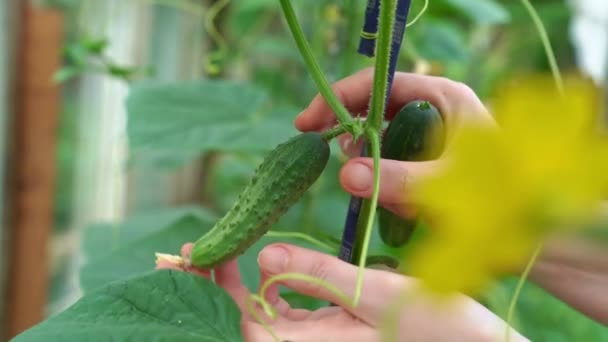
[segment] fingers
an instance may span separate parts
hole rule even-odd
[[[417,180],[430,174],[436,170],[439,166],[440,161],[416,162],[404,162],[382,159],[380,162],[380,180],[379,203],[384,207],[395,212],[398,215],[405,217],[411,214],[411,200],[407,198],[407,191]],[[373,189],[373,160],[369,158],[355,158],[348,161],[342,168],[340,174],[340,181],[343,188],[348,192],[354,196],[364,198],[371,198]]]
[[[325,254],[285,244],[273,244],[265,248],[261,253],[259,259],[260,268],[268,274],[289,273],[302,273],[312,277],[321,279],[332,284],[342,291],[349,298],[353,298],[358,271],[357,267]],[[356,316],[370,325],[375,325],[388,306],[400,292],[413,285],[413,280],[393,273],[367,269],[364,276],[361,301],[356,308],[351,308],[349,303],[342,301],[339,296],[318,285],[296,280],[281,281],[282,284],[300,293],[339,304]]]
[[[414,100],[426,100],[432,103],[443,115],[448,128],[455,127],[462,121],[472,120],[477,121],[484,121],[491,120],[483,104],[472,90],[464,84],[441,77],[430,76],[399,72],[395,74],[392,90],[387,107],[387,120],[391,118],[404,104]],[[337,96],[350,113],[366,114],[373,83],[373,68],[368,68],[334,83],[332,87]],[[295,123],[296,128],[302,131],[320,131],[330,127],[336,123],[335,115],[321,95],[317,95],[306,109],[296,118]]]
[[[268,304],[272,306],[280,316],[285,317],[290,319],[293,318],[288,316],[296,317],[297,316],[301,316],[303,311],[308,312],[310,311],[306,310],[298,310],[292,309],[288,302],[281,298],[279,294],[279,288],[278,284],[274,284],[267,289],[264,294],[264,298]],[[260,289],[270,276],[262,272],[260,280]],[[259,288],[258,291],[259,294]]]
[[[238,263],[236,259],[234,259],[220,266],[214,270],[215,276],[215,280],[218,285],[225,289],[229,292],[233,289],[238,289],[240,292],[243,288],[241,280]]]
[[[304,321],[287,322],[272,327],[273,331],[282,342],[286,342],[290,341],[297,342],[334,342],[338,341],[361,342],[379,341],[379,334],[375,329],[363,324],[349,324],[342,321],[334,320],[321,321],[303,320]],[[243,334],[246,342],[263,342],[272,341],[273,337],[260,325],[252,322],[247,322],[242,325]]]
[[[298,273],[322,280],[333,285],[349,298],[349,302],[343,301],[341,297],[319,285],[299,280],[283,280],[281,284],[306,295],[336,303],[356,317],[353,323],[361,321],[367,324],[355,324],[352,328],[376,328],[369,331],[362,331],[352,336],[358,341],[377,340],[377,336],[366,335],[367,339],[357,338],[384,327],[389,309],[397,309],[396,313],[399,341],[495,341],[500,339],[506,331],[506,323],[482,305],[461,294],[438,301],[422,292],[413,292],[419,290],[416,280],[390,272],[366,269],[364,275],[361,297],[357,307],[352,307],[350,302],[354,295],[358,271],[357,267],[325,254],[285,244],[274,244],[266,247],[260,254],[259,261],[261,269],[270,274],[285,273]],[[329,326],[336,331],[349,329],[336,329],[336,322],[331,320],[332,316],[323,315],[318,320],[309,320],[311,326],[301,330],[293,326],[283,331],[284,326],[276,326],[280,337],[301,337],[304,342],[318,331],[323,331],[323,323],[332,322]],[[523,337],[512,330],[513,341],[528,341]],[[306,325],[307,321],[294,322]],[[332,333],[331,329],[327,329],[326,333]],[[304,334],[298,336],[299,330]]]
[[[278,285],[272,285],[266,290],[265,294],[265,298],[264,299],[270,304],[274,306],[278,303],[280,302],[279,292],[279,288]],[[259,287],[260,289],[263,285],[270,277],[270,276],[262,272],[261,274]],[[259,293],[259,288],[258,290]]]

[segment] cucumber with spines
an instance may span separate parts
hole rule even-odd
[[[411,101],[398,112],[390,123],[383,137],[381,151],[381,158],[386,159],[404,161],[425,161],[435,159],[442,154],[445,137],[443,121],[439,111],[427,101]],[[408,242],[420,220],[418,216],[405,219],[384,208],[378,208],[379,231],[381,239],[386,245],[397,248],[403,246]]]
[[[329,144],[320,133],[312,132],[306,132],[298,135],[279,145],[267,155],[254,173],[248,184],[240,194],[231,209],[215,224],[213,228],[195,242],[191,254],[191,264],[199,268],[210,269],[238,256],[264,235],[279,218],[310,188],[323,172],[329,160],[330,150]]]

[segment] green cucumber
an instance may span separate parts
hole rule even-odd
[[[412,101],[404,106],[396,115],[390,123],[383,137],[381,152],[381,158],[386,159],[404,161],[423,161],[435,159],[442,154],[445,137],[443,121],[439,112],[433,105],[426,101]],[[378,208],[379,229],[380,237],[386,245],[397,248],[407,243],[419,221],[418,216],[406,219],[400,217],[385,208]]]
[[[267,155],[255,172],[249,183],[239,196],[231,209],[215,224],[213,228],[195,242],[191,254],[191,265],[208,270],[238,256],[264,235],[277,220],[294,204],[298,201],[323,172],[329,160],[330,150],[329,144],[320,133],[310,132],[300,134],[279,145]]]

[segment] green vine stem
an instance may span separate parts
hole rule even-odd
[[[327,141],[329,141],[342,134],[346,133],[346,128],[341,125],[336,127],[335,127],[326,131],[322,134],[324,139]]]
[[[563,79],[562,78],[551,43],[546,30],[537,12],[529,0],[520,0],[528,12],[540,36],[551,70],[554,80],[556,86],[559,92],[563,95],[564,91]]]
[[[377,43],[377,49],[374,73],[373,89],[367,123],[376,132],[380,132],[384,117],[389,74],[389,65],[391,54],[391,47],[397,0],[382,0],[380,3],[380,16]]]
[[[336,296],[343,304],[353,307],[358,306],[361,296],[366,259],[371,239],[376,210],[378,204],[380,181],[380,137],[386,102],[389,63],[393,29],[393,25],[395,18],[396,0],[382,0],[379,24],[378,53],[374,78],[371,112],[364,128],[358,120],[353,119],[331,90],[308,45],[291,4],[289,0],[280,0],[286,20],[309,70],[322,95],[334,111],[340,123],[340,127],[332,129],[325,133],[325,138],[332,138],[342,133],[342,129],[352,134],[354,139],[364,134],[367,138],[373,160],[374,177],[373,192],[369,207],[363,214],[361,220],[366,223],[363,235],[354,295],[352,300],[339,289],[327,281],[299,273],[286,273],[277,275],[265,281],[260,290],[258,295],[254,294],[248,297],[247,308],[254,318],[277,340],[279,340],[271,328],[255,311],[251,303],[256,302],[262,305],[265,313],[272,319],[276,318],[276,314],[265,300],[265,293],[269,286],[276,282],[288,280],[299,280],[314,284],[325,289]]]
[[[245,298],[245,302],[247,310],[252,317],[272,336],[275,341],[280,341],[279,337],[278,337],[274,331],[266,321],[260,317],[260,316],[253,306],[254,303],[257,303],[261,305],[265,313],[272,319],[276,319],[276,313],[273,308],[269,306],[269,305],[262,295],[262,297],[256,294],[252,294]]]
[[[332,90],[315,58],[307,41],[293,9],[290,0],[280,0],[281,5],[285,18],[310,74],[317,86],[321,94],[333,111],[341,125],[356,139],[363,134],[363,130],[360,124],[354,119],[353,119],[348,111],[340,101]]]
[[[538,258],[542,250],[543,245],[539,245],[534,251],[523,272],[519,279],[514,293],[509,304],[506,320],[506,330],[505,334],[506,338],[505,341],[508,342],[510,341],[511,333],[511,327],[513,322],[514,314],[517,302],[521,294],[524,285],[528,278],[530,273]]]
[[[373,192],[369,209],[369,211],[364,212],[367,219],[359,260],[357,282],[353,301],[355,306],[357,306],[360,299],[363,280],[363,273],[365,269],[365,264],[371,239],[373,225],[375,221],[375,214],[378,203],[380,183],[380,135],[379,131],[373,130],[370,129],[367,133],[367,137],[371,148],[371,152],[373,160],[373,169],[374,177]]]
[[[354,244],[352,251],[352,260],[359,261],[363,252],[364,247],[363,245],[367,228],[367,223],[369,219],[369,215],[371,212],[371,202],[368,198],[361,201],[360,212],[356,227],[355,235]],[[368,142],[367,147],[369,151],[371,148],[371,146]]]
[[[352,300],[338,288],[330,282],[301,273],[283,273],[274,276],[270,278],[261,286],[259,294],[260,298],[265,298],[266,292],[271,285],[278,282],[290,280],[296,280],[302,281],[313,284],[318,285],[334,295],[340,300],[343,304],[352,308],[356,307]],[[274,316],[268,315],[272,318]]]
[[[368,138],[375,135],[378,140],[381,133],[382,125],[387,102],[386,99],[388,91],[388,77],[393,30],[397,0],[384,0],[380,2],[380,9],[379,32],[377,40],[377,55],[375,63],[373,87],[370,109],[366,123]],[[356,236],[353,251],[353,261],[363,257],[367,254],[367,247],[365,244],[365,237],[371,229],[377,204],[372,203],[367,199],[362,201],[360,214],[356,230]],[[373,142],[369,138],[368,145],[368,151],[374,151]],[[379,167],[379,163],[374,162],[374,173]]]
[[[297,273],[283,273],[271,277],[263,283],[258,294],[252,294],[246,298],[246,304],[247,310],[256,321],[261,324],[264,329],[273,337],[276,342],[281,340],[276,334],[270,325],[263,319],[262,319],[253,306],[253,302],[260,304],[265,314],[273,320],[277,318],[277,314],[273,307],[269,305],[265,299],[268,288],[272,285],[279,282],[289,280],[298,280],[317,285],[323,288],[337,297],[343,304],[352,308],[354,306],[350,298],[334,285],[324,280],[313,277],[305,274]]]

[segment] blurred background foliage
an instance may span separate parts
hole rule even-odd
[[[79,273],[80,284],[84,292],[108,282],[141,273],[154,267],[154,252],[176,253],[184,242],[196,239],[231,205],[265,152],[295,133],[292,120],[310,101],[317,91],[305,68],[284,22],[277,0],[196,1],[192,0],[125,0],[154,8],[154,14],[149,20],[153,31],[149,48],[136,66],[110,58],[107,52],[114,43],[100,30],[91,28],[83,18],[94,12],[94,1],[54,0],[46,3],[65,10],[68,22],[63,68],[55,77],[64,83],[64,102],[58,149],[59,181],[56,202],[56,235],[72,229],[74,169],[77,150],[79,111],[76,104],[80,79],[93,73],[128,84],[130,91],[126,100],[129,158],[124,173],[147,172],[174,173],[197,163],[194,196],[177,204],[168,204],[149,200],[157,190],[153,182],[139,181],[139,189],[122,222],[98,222],[84,230],[81,247],[85,262]],[[431,0],[428,10],[421,19],[407,30],[397,69],[445,76],[469,84],[482,99],[490,96],[500,82],[519,73],[549,71],[545,55],[530,18],[518,0]],[[323,177],[292,210],[273,227],[274,231],[304,232],[324,241],[332,250],[291,239],[266,236],[239,259],[248,287],[257,288],[256,253],[266,244],[276,240],[286,241],[336,254],[349,198],[339,185],[337,176],[343,158],[335,144],[329,166]],[[317,0],[295,2],[302,25],[327,78],[333,82],[373,63],[371,59],[355,54],[365,6],[364,0]],[[526,287],[517,312],[518,328],[534,341],[608,341],[608,329],[584,317],[531,284]],[[567,71],[577,69],[569,33],[571,10],[563,0],[536,0],[534,4],[546,26],[561,67]],[[199,57],[172,61],[177,64],[190,63],[189,70],[197,70],[185,76],[168,77],[162,55],[177,45],[164,34],[179,22],[179,16],[187,16],[200,24],[191,28],[181,44],[195,46]],[[514,279],[505,279],[482,301],[503,317],[514,286]],[[55,270],[51,301],[59,301],[66,293],[66,269],[58,266]],[[289,301],[308,308],[320,305],[316,301],[286,292]],[[384,247],[375,236],[371,254],[395,254],[401,252]],[[215,37],[206,24],[213,10],[224,5],[213,21],[218,33]],[[420,11],[423,1],[415,0],[409,18]],[[112,15],[105,15],[103,25],[112,25]]]

